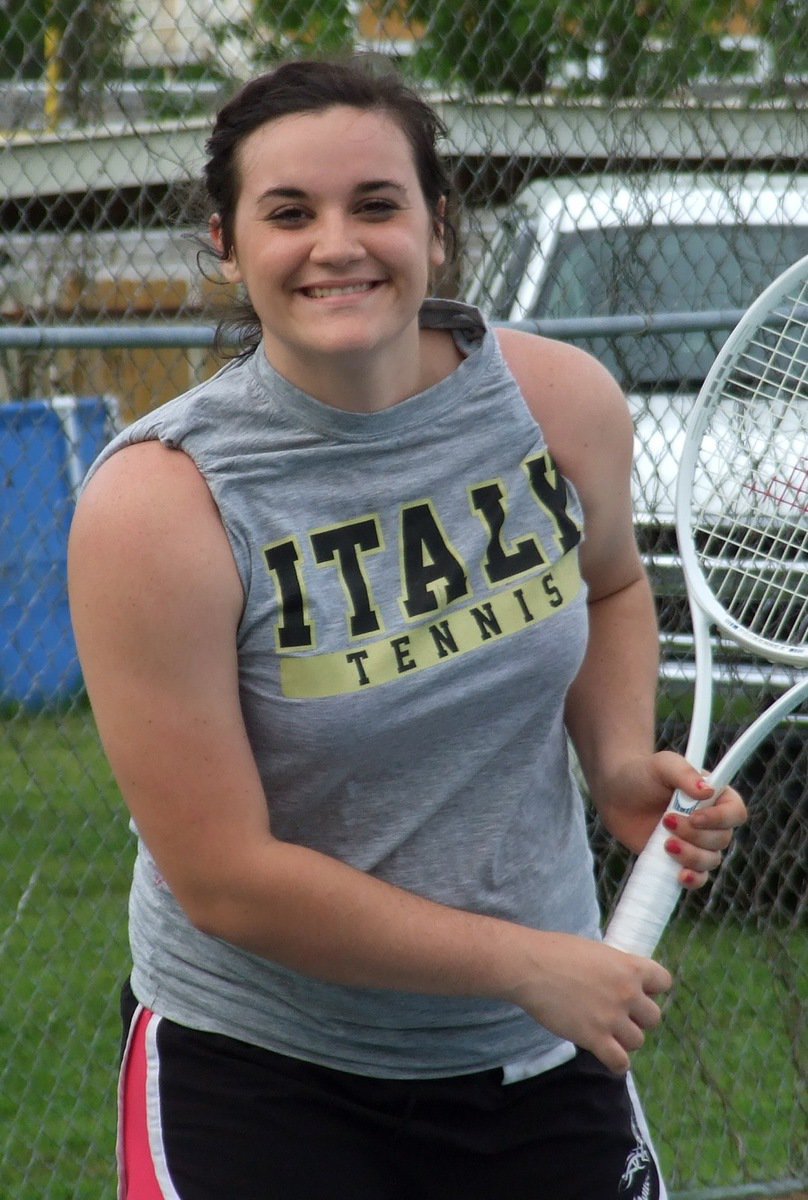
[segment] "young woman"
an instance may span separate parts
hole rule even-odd
[[[665,967],[602,945],[582,803],[567,760],[570,736],[605,825],[633,852],[642,848],[675,786],[699,795],[703,780],[679,755],[653,752],[657,641],[652,600],[633,538],[629,483],[632,428],[615,381],[582,351],[514,331],[493,332],[474,308],[425,298],[450,244],[436,115],[394,78],[371,76],[358,65],[297,62],[251,82],[220,112],[207,148],[212,239],[225,279],[244,285],[254,322],[245,353],[210,380],[127,428],[96,463],[77,510],[70,543],[71,599],[80,654],[101,737],[140,837],[130,906],[133,973],[124,995],[126,1048],[121,1078],[120,1194],[128,1200],[351,1200],[644,1198],[665,1195],[628,1072],[630,1057],[661,1017],[655,997],[672,986]],[[702,885],[746,811],[731,788],[709,809],[679,823],[669,844],[687,887]]]

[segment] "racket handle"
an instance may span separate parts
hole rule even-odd
[[[629,877],[604,935],[606,944],[629,953],[646,956],[652,956],[683,889],[678,878],[680,867],[664,849],[669,833],[660,822],[637,860]],[[677,791],[667,810],[687,814],[704,805]]]
[[[679,867],[663,848],[668,834],[660,822],[637,860],[626,884],[604,935],[604,941],[609,945],[633,954],[648,956],[653,954],[682,890],[678,880]],[[808,701],[808,677],[803,678],[768,706],[733,744],[705,781],[713,790],[713,796],[705,801],[696,801],[678,790],[674,795],[667,811],[689,814],[697,808],[710,806],[744,763],[784,716]]]

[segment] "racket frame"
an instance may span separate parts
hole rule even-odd
[[[780,275],[755,301],[724,343],[705,380],[688,423],[677,480],[675,507],[676,530],[692,621],[696,668],[693,710],[685,757],[700,770],[703,764],[711,722],[713,694],[711,626],[715,626],[737,644],[770,661],[805,667],[808,662],[808,647],[776,644],[751,632],[734,619],[717,600],[706,581],[693,542],[691,530],[691,505],[692,483],[703,433],[729,375],[736,365],[735,347],[747,340],[749,329],[759,327],[761,311],[773,311],[778,300],[787,294],[796,279],[803,287],[808,277],[808,255]],[[668,833],[660,821],[629,876],[604,936],[606,943],[630,953],[649,955],[654,951],[681,894],[678,865],[665,850]],[[808,699],[808,678],[802,677],[780,696],[739,736],[707,779],[716,797],[729,783],[740,767],[783,718]],[[699,802],[676,790],[666,811],[687,814],[713,803],[713,799]]]

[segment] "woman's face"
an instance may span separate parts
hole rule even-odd
[[[396,121],[380,112],[336,106],[317,113],[288,115],[259,127],[242,143],[237,156],[241,186],[234,218],[232,252],[222,265],[226,279],[243,283],[261,323],[268,357],[280,372],[303,388],[312,372],[348,359],[381,362],[388,353],[393,369],[401,354],[414,353],[419,309],[428,289],[430,271],[444,261],[443,247],[422,192],[409,141]],[[221,243],[215,220],[211,230],[220,250]]]

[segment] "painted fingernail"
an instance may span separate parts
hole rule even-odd
[[[669,839],[666,845],[666,850],[671,854],[677,856],[681,854],[683,848],[680,842],[674,839]]]
[[[703,791],[710,790],[710,786],[706,779],[700,778],[697,782],[696,786],[698,790]]]
[[[665,828],[670,831],[675,831],[678,827],[678,819],[674,813],[668,813],[662,818],[662,823]]]
[[[685,886],[691,886],[695,881],[695,874],[691,871],[685,871],[682,876],[682,881]]]

